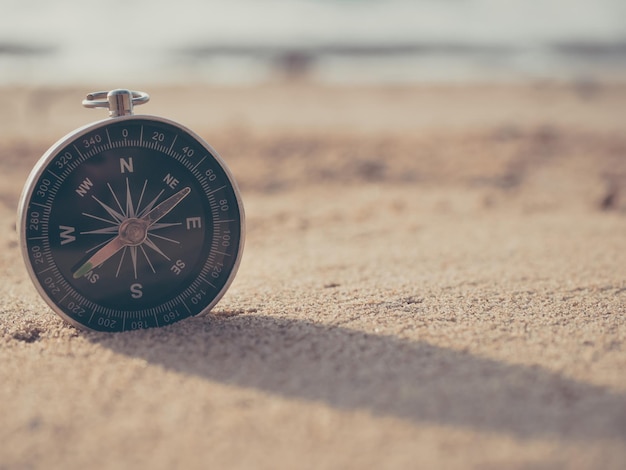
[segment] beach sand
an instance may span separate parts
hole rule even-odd
[[[0,298],[0,469],[222,468],[226,469],[543,468],[623,468],[626,457],[626,87],[625,83],[545,83],[530,84],[346,88],[297,83],[238,88],[178,87],[149,89],[153,101],[136,111],[177,119],[205,137],[227,161],[240,185],[247,215],[247,241],[239,275],[212,313],[160,329],[118,334],[85,333],[67,325],[40,300],[23,266],[15,230],[17,199],[32,165],[54,141],[77,126],[105,117],[105,112],[81,109],[80,102],[87,89],[0,88]]]

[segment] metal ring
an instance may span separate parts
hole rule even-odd
[[[109,104],[108,97],[109,91],[100,91],[89,93],[86,97],[82,102],[82,106],[89,108],[109,108]],[[149,94],[144,92],[138,91],[130,91],[132,98],[132,105],[140,105],[148,102],[150,98]]]

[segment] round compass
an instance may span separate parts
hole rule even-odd
[[[39,292],[55,312],[74,325],[86,329],[112,332],[163,326],[208,311],[219,300],[233,280],[242,254],[244,235],[243,207],[236,183],[221,158],[204,140],[180,124],[158,117],[132,114],[133,105],[148,101],[148,94],[124,90],[89,94],[83,104],[88,107],[109,107],[111,118],[80,128],[63,138],[44,154],[31,173],[20,200],[18,227],[23,255],[30,275]]]

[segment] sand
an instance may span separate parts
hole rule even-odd
[[[576,83],[544,83],[493,85],[342,88],[299,83],[240,88],[151,88],[152,102],[136,111],[164,115],[190,125],[219,150],[240,183],[247,214],[247,243],[240,271],[230,290],[210,314],[160,329],[118,334],[85,333],[65,324],[40,300],[23,267],[14,226],[16,202],[29,169],[50,144],[76,126],[104,117],[102,112],[80,108],[84,89],[0,89],[0,279],[0,469],[230,468],[234,469],[577,468],[623,468],[626,454],[626,84]]]

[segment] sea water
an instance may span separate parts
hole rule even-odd
[[[211,0],[0,0],[0,84],[56,85],[100,82],[161,83],[201,82],[235,84],[289,78],[335,83],[406,83],[424,81],[456,81],[542,78],[587,79],[626,76],[626,0]]]

